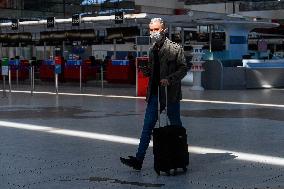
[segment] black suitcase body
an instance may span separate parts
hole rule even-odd
[[[168,125],[168,126],[156,128],[153,131],[153,143],[154,165],[154,169],[159,176],[161,171],[166,173],[170,176],[171,170],[175,170],[175,173],[178,168],[182,168],[185,173],[187,171],[187,167],[189,163],[189,154],[188,149],[186,129],[184,127],[180,126]]]

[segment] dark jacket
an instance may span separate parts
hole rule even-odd
[[[160,80],[164,79],[168,79],[170,84],[168,87],[168,102],[172,103],[173,102],[178,102],[182,99],[181,86],[181,81],[183,77],[187,74],[187,68],[183,48],[178,44],[173,42],[166,38],[159,52],[160,74]],[[149,63],[146,69],[143,70],[143,74],[150,77],[149,81],[147,94],[146,99],[147,102],[151,94],[151,87],[153,75],[154,74],[153,69],[154,62],[153,47],[151,47],[149,54]],[[164,87],[160,87],[161,90],[160,97],[161,108],[163,109],[165,106],[165,92]]]

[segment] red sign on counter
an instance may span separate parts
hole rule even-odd
[[[149,60],[149,58],[147,57],[137,57],[136,61],[137,63],[138,68],[137,85],[137,96],[142,96],[142,97],[146,96],[147,92],[148,82],[149,82],[149,78],[145,76],[144,75],[140,68],[139,67],[143,66],[147,66],[147,64]]]

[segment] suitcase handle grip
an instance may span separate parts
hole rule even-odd
[[[167,127],[169,125],[168,110],[168,93],[167,86],[165,86],[165,92],[166,104],[165,108],[166,118],[166,123]],[[161,127],[160,122],[161,122],[160,119],[160,88],[158,85],[158,116],[159,128]]]

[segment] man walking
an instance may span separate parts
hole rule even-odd
[[[149,57],[149,64],[145,67],[142,70],[145,75],[150,77],[148,86],[147,97],[146,95],[147,106],[144,120],[144,124],[137,153],[135,157],[130,155],[128,158],[120,158],[122,163],[136,170],[141,170],[144,158],[151,139],[151,135],[158,119],[158,94],[160,97],[160,102],[161,110],[165,109],[166,101],[168,101],[168,110],[167,112],[171,125],[182,126],[182,123],[180,117],[180,101],[182,97],[181,90],[181,81],[187,72],[183,48],[179,45],[171,41],[165,36],[166,28],[164,21],[160,18],[152,18],[149,24],[150,36],[153,45],[150,50]],[[165,86],[167,86],[168,98],[166,99],[165,90]]]

